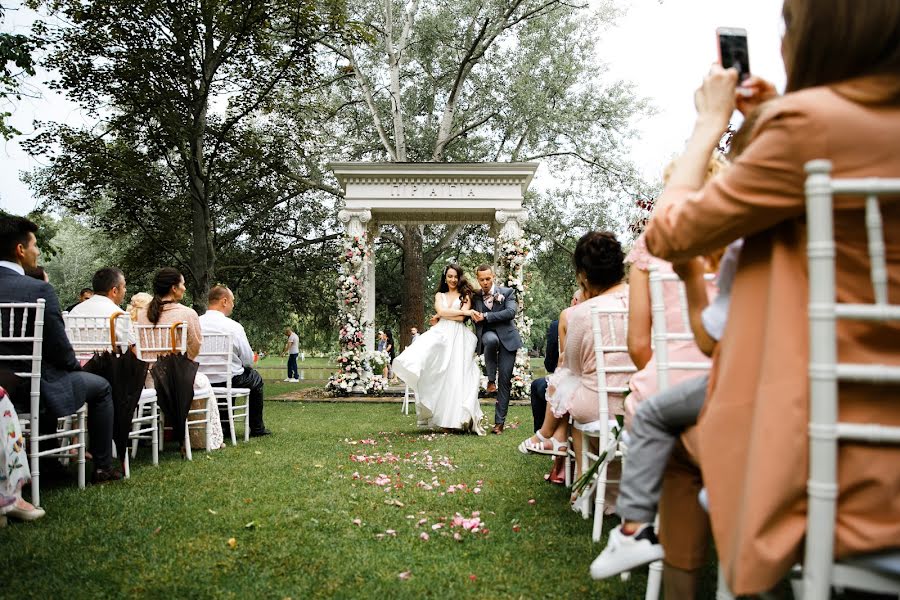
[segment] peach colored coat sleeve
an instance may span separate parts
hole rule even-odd
[[[707,402],[698,425],[698,457],[709,494],[712,528],[726,580],[734,594],[754,594],[771,589],[800,557],[806,522],[808,383],[807,277],[804,212],[804,163],[814,158],[832,160],[835,177],[900,176],[900,106],[855,104],[830,88],[814,88],[780,98],[757,123],[752,142],[735,164],[700,190],[666,190],[645,232],[649,249],[667,260],[696,256],[744,236],[745,242],[734,284],[728,324],[716,354]],[[836,536],[837,556],[900,546],[900,449],[845,444],[841,449],[839,467],[839,511]],[[837,283],[840,302],[872,302],[862,198],[836,199]],[[838,329],[840,361],[900,364],[900,323],[874,325],[839,323]],[[842,420],[900,425],[900,405],[897,388],[842,385],[840,415]],[[900,299],[900,202],[887,202],[883,214],[891,301]]]

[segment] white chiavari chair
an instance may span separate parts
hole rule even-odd
[[[96,353],[115,350],[122,353],[129,351],[132,328],[130,317],[127,313],[120,311],[107,318],[74,316],[66,312],[62,312],[67,336],[79,361],[86,362]],[[132,429],[128,436],[132,446],[131,453],[126,452],[122,458],[125,479],[130,478],[130,460],[136,456],[139,439],[149,440],[151,447],[152,465],[158,465],[158,411],[156,390],[146,387],[142,392],[132,418]],[[113,444],[113,452],[118,452]]]
[[[609,383],[610,376],[635,373],[637,369],[628,357],[627,342],[628,308],[606,308],[592,307],[591,318],[598,389],[598,420],[590,423],[582,423],[572,419],[573,435],[582,435],[581,455],[575,457],[571,437],[566,459],[566,476],[568,480],[571,472],[570,462],[573,458],[581,461],[581,471],[585,474],[594,462],[602,460],[589,487],[584,490],[574,506],[586,519],[593,513],[592,541],[600,542],[604,513],[607,483],[612,483],[607,474],[609,462],[616,458],[623,459],[624,455],[616,434],[619,425],[615,418],[611,418],[609,408],[609,394],[625,394],[628,390],[627,385],[614,386]],[[627,364],[619,366],[611,364],[610,358],[617,354],[626,357]],[[596,453],[591,450],[591,441],[597,439],[599,449]],[[592,493],[594,498],[593,508],[589,501]]]
[[[657,371],[657,391],[662,392],[670,387],[670,372],[675,371],[695,371],[699,374],[711,368],[711,361],[694,362],[686,361],[674,361],[669,359],[669,345],[674,342],[683,341],[693,341],[694,337],[690,329],[687,300],[684,285],[675,273],[663,273],[655,266],[651,266],[649,280],[651,301],[653,350]],[[681,321],[680,327],[667,323],[664,286],[673,285],[678,287]],[[655,600],[659,597],[662,581],[662,560],[650,564],[649,568],[645,600]],[[729,599],[731,595],[722,595],[722,589],[717,594],[717,600]]]
[[[877,593],[900,595],[900,552],[835,561],[834,544],[838,494],[837,467],[839,443],[900,444],[900,427],[873,423],[838,422],[839,383],[900,384],[900,366],[877,364],[851,364],[839,362],[836,324],[838,319],[874,323],[900,320],[900,305],[890,303],[882,217],[879,196],[900,197],[900,179],[831,179],[831,162],[816,159],[806,164],[806,207],[808,238],[809,292],[809,335],[810,345],[809,372],[810,394],[808,506],[802,587],[795,588],[795,596],[808,600],[830,597],[832,587],[845,587]],[[870,304],[838,303],[836,299],[835,244],[833,202],[834,195],[865,197],[865,217],[874,301]],[[897,464],[885,464],[883,468],[896,471]],[[893,289],[895,300],[900,290]],[[897,398],[884,398],[888,402]]]
[[[200,371],[208,376],[217,379],[224,379],[225,385],[221,387],[216,386],[212,388],[220,408],[225,408],[227,412],[232,445],[236,445],[236,437],[235,424],[238,417],[242,418],[244,426],[244,442],[249,441],[250,428],[249,417],[249,401],[250,389],[232,387],[232,364],[234,352],[233,338],[231,334],[219,333],[204,333],[200,353],[197,361],[201,363]],[[235,402],[241,399],[245,400],[240,405]]]
[[[85,488],[85,460],[86,406],[82,406],[76,413],[58,420],[53,433],[40,434],[40,393],[45,301],[40,299],[33,303],[0,303],[0,343],[22,345],[22,354],[0,354],[0,362],[26,363],[30,366],[27,371],[15,371],[16,376],[29,380],[29,412],[19,414],[24,437],[27,441],[31,476],[31,502],[36,506],[40,506],[40,480],[39,457],[53,457],[68,460],[73,449],[77,452],[78,487]],[[51,447],[41,449],[42,442],[52,442]],[[73,428],[65,426],[66,422],[78,424]],[[78,441],[72,442],[73,437]]]
[[[142,325],[136,324],[132,326],[134,337],[136,355],[142,360],[149,362],[152,369],[159,356],[171,353],[184,353],[187,349],[187,323],[182,322],[169,325]],[[186,460],[192,460],[192,453],[189,432],[190,428],[203,428],[206,432],[206,440],[205,449],[208,453],[211,449],[210,428],[211,414],[208,402],[205,407],[189,410],[186,421],[184,439],[184,451]],[[163,443],[164,425],[164,415],[159,410],[158,427],[158,436],[160,447]],[[194,399],[207,399],[212,392],[210,389],[194,391]]]

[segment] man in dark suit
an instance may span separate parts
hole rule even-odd
[[[495,285],[493,268],[489,265],[480,265],[475,272],[481,290],[473,293],[472,306],[478,343],[476,352],[484,354],[489,393],[496,391],[495,422],[492,433],[500,435],[503,431],[508,408],[512,378],[517,350],[523,346],[520,335],[514,323],[517,310],[515,290]]]
[[[542,426],[545,418],[546,406],[547,376],[532,380],[530,398],[534,424],[534,431],[538,431]],[[544,361],[544,365],[548,374],[554,373],[559,360],[559,349],[558,320],[554,320],[549,325],[546,337],[546,347]]]
[[[122,473],[112,465],[113,402],[109,383],[101,377],[82,371],[67,337],[56,294],[50,284],[24,276],[24,269],[35,267],[40,253],[36,243],[37,225],[26,218],[0,213],[0,302],[34,302],[41,298],[45,300],[41,381],[41,412],[45,417],[40,423],[53,424],[56,418],[74,413],[87,401],[88,407],[90,447],[95,469],[92,480],[97,483],[121,479]],[[30,411],[27,392],[10,395],[17,408],[26,412]],[[0,354],[22,354],[21,343],[0,343]],[[5,362],[0,367],[13,371],[27,371],[31,365]],[[26,330],[34,331],[33,317]]]

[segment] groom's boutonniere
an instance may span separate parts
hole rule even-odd
[[[505,302],[505,298],[503,294],[499,293],[497,293],[495,297],[495,300],[501,303]]]

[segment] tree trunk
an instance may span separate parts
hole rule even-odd
[[[423,256],[423,239],[422,226],[413,224],[402,226],[403,236],[403,292],[401,304],[400,333],[395,339],[399,338],[403,347],[409,345],[411,336],[410,327],[416,327],[421,331],[423,327],[423,308],[425,300],[424,287],[426,272]]]

